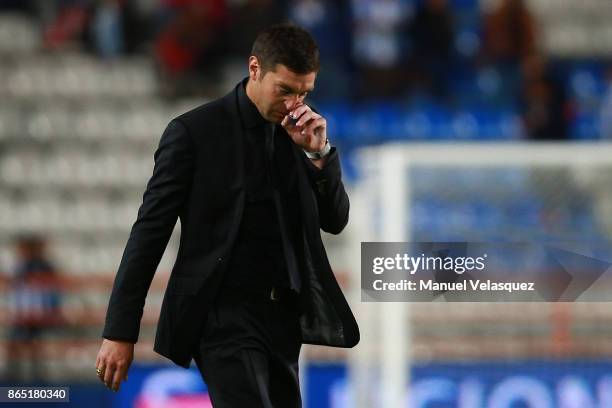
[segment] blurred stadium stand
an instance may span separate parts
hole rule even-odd
[[[153,164],[152,155],[160,135],[170,118],[195,104],[187,99],[168,104],[158,97],[155,69],[150,60],[142,56],[103,62],[94,56],[79,52],[48,53],[42,51],[39,29],[31,18],[18,14],[0,15],[0,146],[0,255],[2,278],[1,308],[10,312],[11,272],[15,259],[13,238],[25,233],[34,233],[45,237],[49,242],[50,255],[62,273],[63,296],[62,309],[67,325],[60,330],[45,332],[42,363],[50,380],[90,381],[91,359],[97,352],[110,287],[141,198],[143,187],[151,173]],[[137,346],[137,353],[147,360],[162,361],[152,351],[152,335],[173,254],[171,244],[167,255],[153,284],[143,319],[143,339]],[[0,323],[3,336],[0,358],[3,374],[8,357],[4,347],[13,316],[5,312]]]

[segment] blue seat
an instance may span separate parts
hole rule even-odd
[[[596,114],[583,113],[579,113],[574,121],[570,125],[570,134],[571,138],[581,140],[596,140],[600,138],[600,129],[599,118]]]

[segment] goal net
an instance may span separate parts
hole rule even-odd
[[[473,302],[361,302],[361,286],[356,283],[352,298],[361,330],[361,342],[351,356],[349,385],[345,396],[334,406],[369,407],[405,407],[458,406],[463,408],[508,407],[612,407],[612,363],[606,363],[612,356],[611,331],[612,309],[607,302],[515,302],[511,303]],[[579,246],[583,254],[608,262],[612,257],[612,145],[575,143],[483,144],[391,144],[365,148],[356,155],[360,178],[351,192],[350,252],[355,283],[360,282],[360,242],[572,242]]]

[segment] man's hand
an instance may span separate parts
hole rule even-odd
[[[127,373],[130,365],[133,359],[134,351],[134,344],[126,341],[110,340],[104,338],[96,360],[96,368],[98,372],[98,376],[103,383],[110,389],[114,391],[118,391],[122,380],[127,380]]]
[[[311,110],[309,106],[305,105],[301,105],[289,113],[283,120],[281,124],[292,139],[294,143],[309,152],[317,152],[322,150],[325,146],[327,137],[326,128],[326,120],[322,116]],[[291,119],[296,120],[294,123]]]

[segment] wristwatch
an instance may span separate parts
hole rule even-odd
[[[305,150],[304,151],[304,152],[309,159],[316,160],[326,157],[330,152],[331,150],[331,146],[328,139],[326,138],[325,144],[324,148],[320,151],[314,152],[309,152]]]

